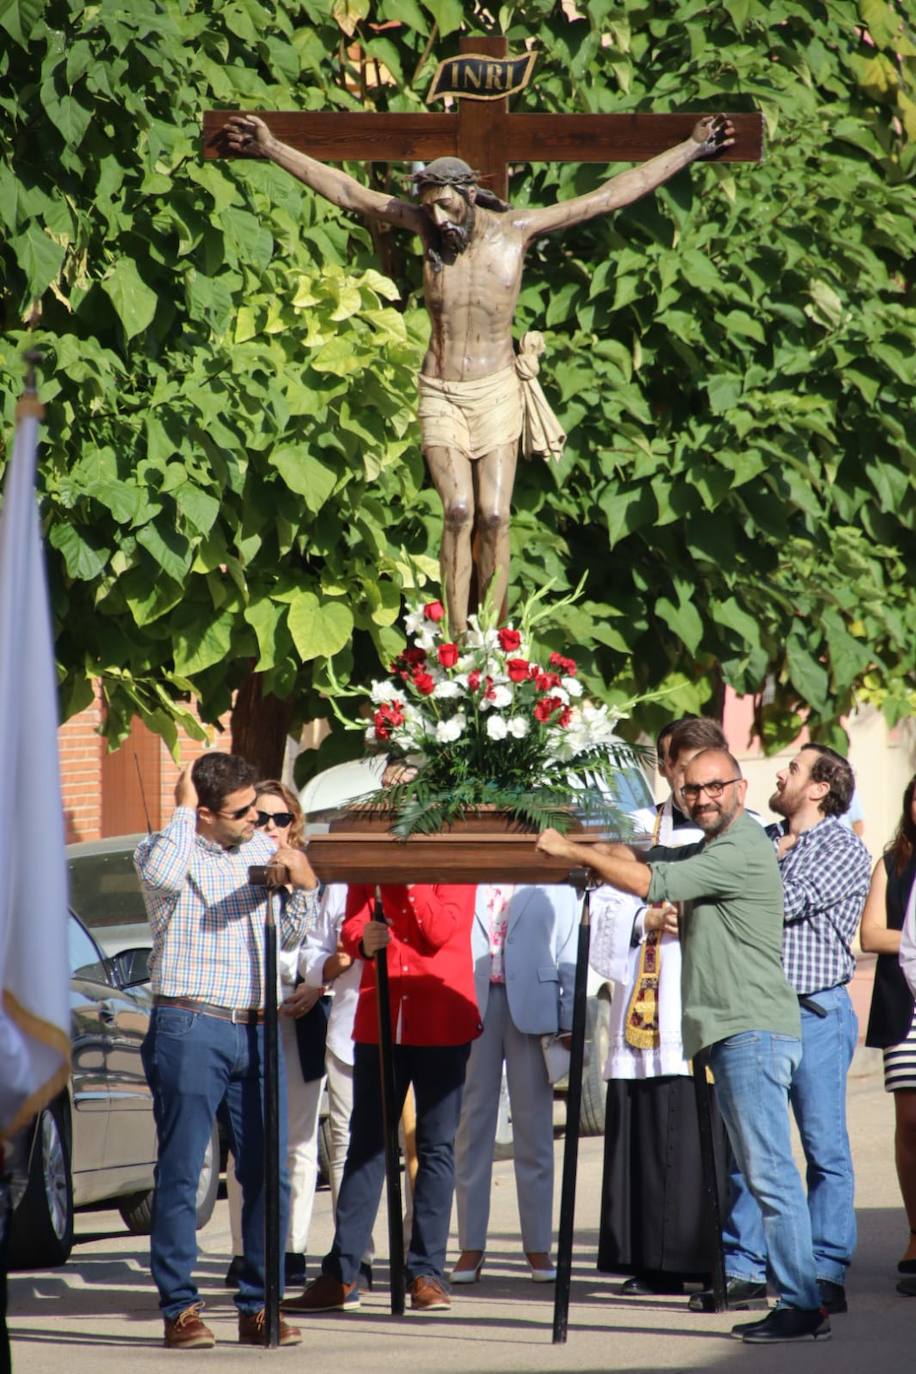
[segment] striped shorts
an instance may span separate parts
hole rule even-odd
[[[883,1052],[884,1064],[885,1090],[891,1092],[902,1089],[916,1090],[916,1007],[906,1040],[896,1045],[885,1048]]]

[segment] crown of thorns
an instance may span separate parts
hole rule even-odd
[[[451,186],[463,188],[477,186],[479,174],[460,158],[443,157],[434,160],[411,176],[415,190],[419,190],[426,186]]]

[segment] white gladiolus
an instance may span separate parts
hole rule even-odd
[[[409,636],[414,636],[421,630],[425,623],[425,617],[422,608],[416,608],[408,613],[405,618],[405,627],[406,631]]]
[[[437,722],[435,729],[435,739],[437,743],[450,743],[458,740],[464,732],[466,725],[466,718],[463,713],[459,713],[447,720]]]
[[[455,679],[444,679],[437,683],[432,694],[435,699],[450,699],[458,697],[463,694],[462,685]]]
[[[507,723],[503,717],[493,715],[487,718],[486,727],[486,731],[487,735],[490,739],[497,740],[505,739],[508,733],[508,727]]]
[[[508,733],[513,737],[519,739],[525,738],[528,734],[530,729],[530,723],[526,718],[519,716],[509,717],[509,719],[506,723]]]

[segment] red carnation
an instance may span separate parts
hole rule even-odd
[[[555,652],[550,655],[549,663],[562,674],[568,676],[574,676],[577,670],[577,666],[574,660],[563,656]]]
[[[468,675],[468,686],[471,691],[476,691],[480,685],[481,675],[480,671],[474,668]]]
[[[543,692],[548,692],[560,684],[560,676],[556,673],[550,673],[540,672],[535,680],[538,691]]]
[[[568,726],[572,717],[572,709],[567,706],[561,713],[558,719],[558,724],[564,728]]]
[[[440,601],[436,600],[425,605],[423,609],[424,616],[431,621],[438,623],[445,617],[445,610],[444,606]]]
[[[439,646],[437,652],[438,660],[441,666],[446,669],[454,667],[458,660],[459,652],[458,645],[450,642]]]
[[[519,632],[509,627],[503,627],[498,630],[498,639],[501,647],[504,652],[512,652],[518,649],[521,643],[521,636]]]
[[[529,673],[529,664],[527,660],[515,658],[507,660],[506,666],[508,675],[511,681],[515,683],[519,683],[527,680]]]
[[[548,722],[553,713],[562,707],[563,703],[559,697],[547,696],[540,699],[536,704],[534,708],[534,714],[536,719],[542,723]]]
[[[376,735],[379,740],[386,741],[389,737],[390,732],[388,728],[386,715],[383,709],[379,709],[374,716],[374,722]]]
[[[413,684],[417,690],[423,695],[431,695],[435,687],[435,683],[434,679],[430,673],[421,670],[414,673],[413,678]]]

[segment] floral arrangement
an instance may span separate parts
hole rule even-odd
[[[510,812],[525,826],[568,828],[571,806],[579,819],[624,828],[627,824],[614,805],[613,773],[640,753],[614,736],[614,727],[638,699],[616,708],[592,702],[585,695],[574,658],[552,651],[543,664],[533,656],[532,628],[573,600],[572,596],[546,609],[541,591],[522,608],[518,624],[497,624],[486,606],[459,639],[449,636],[445,607],[437,600],[411,611],[405,621],[410,642],[391,665],[391,678],[371,684],[372,719],[365,733],[366,745],[410,766],[403,780],[364,800],[370,804],[383,803],[395,812],[394,833],[432,832],[449,824],[468,808],[488,805]]]

